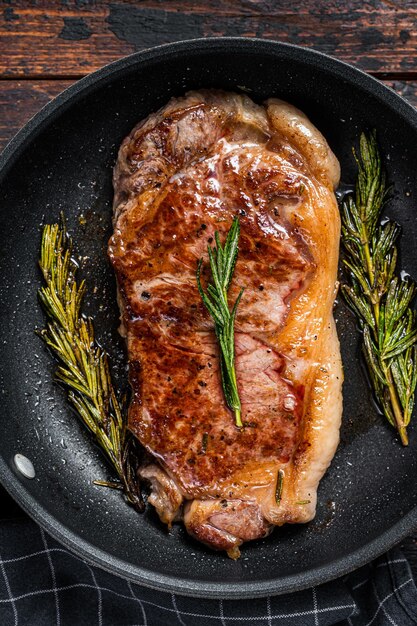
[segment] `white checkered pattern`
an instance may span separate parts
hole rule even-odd
[[[241,625],[270,626],[406,626],[417,624],[417,591],[407,562],[397,549],[372,564],[340,580],[299,593],[246,601],[210,600],[192,598],[150,590],[92,567],[62,547],[31,522],[26,520],[3,522],[0,526],[0,626],[7,626],[172,626],[237,626]]]

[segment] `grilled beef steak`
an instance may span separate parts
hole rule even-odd
[[[137,125],[121,145],[114,175],[114,232],[108,249],[117,277],[122,324],[128,347],[130,384],[134,393],[129,412],[129,427],[150,454],[140,472],[151,484],[150,502],[166,524],[183,519],[189,533],[211,547],[238,557],[240,544],[267,535],[275,525],[309,521],[315,514],[317,486],[334,454],[338,442],[342,403],[341,396],[342,374],[339,348],[332,312],[335,295],[340,223],[334,190],[339,178],[339,165],[322,135],[301,112],[283,101],[270,100],[260,107],[244,95],[203,90],[175,100]],[[207,247],[218,230],[222,242],[236,214],[241,224],[238,259],[229,295],[232,303],[243,285],[245,289],[235,324],[236,368],[244,428],[236,428],[233,413],[227,408],[221,385],[218,348],[211,319],[202,302],[196,283],[197,259],[207,259]]]

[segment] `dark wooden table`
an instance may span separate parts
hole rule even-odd
[[[417,107],[417,0],[306,0],[292,3],[287,0],[138,0],[101,1],[86,0],[0,0],[0,151],[26,121],[59,93],[79,78],[118,58],[150,46],[188,38],[225,35],[269,38],[313,48],[353,64],[388,84]],[[0,489],[0,518],[25,515],[5,492]],[[404,542],[403,547],[417,577],[417,528],[416,535]]]

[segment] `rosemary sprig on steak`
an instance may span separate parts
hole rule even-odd
[[[223,247],[221,246],[219,233],[215,231],[215,247],[208,246],[208,251],[212,280],[207,287],[207,294],[203,290],[200,277],[203,263],[203,259],[199,260],[197,268],[197,286],[204,304],[214,321],[215,333],[219,343],[220,351],[220,365],[222,384],[227,405],[234,411],[236,424],[239,428],[243,426],[241,418],[241,405],[237,385],[235,365],[234,326],[238,306],[244,290],[241,290],[230,312],[228,302],[228,292],[232,279],[238,253],[238,244],[240,232],[239,220],[236,216],[228,233]]]
[[[68,399],[84,423],[93,434],[96,440],[117,473],[120,483],[97,481],[97,484],[123,489],[126,499],[139,512],[144,508],[136,471],[137,458],[134,449],[137,444],[127,429],[127,410],[118,399],[112,383],[107,355],[95,342],[92,320],[82,316],[81,309],[82,300],[85,292],[85,282],[76,283],[77,266],[71,257],[72,245],[71,239],[66,236],[65,229],[57,224],[44,226],[42,237],[41,252],[39,264],[45,283],[39,290],[39,298],[47,318],[47,324],[40,334],[58,360],[58,365],[55,371],[56,378],[68,390]]]
[[[361,134],[359,154],[354,153],[358,168],[355,193],[349,195],[342,205],[342,238],[346,255],[344,262],[349,274],[350,284],[342,284],[342,291],[348,303],[357,315],[363,332],[363,349],[378,403],[390,423],[397,429],[403,444],[408,445],[407,427],[412,413],[417,377],[417,333],[414,313],[410,304],[416,292],[415,284],[408,276],[396,274],[397,250],[395,243],[401,229],[395,222],[388,220],[381,221],[381,211],[387,195],[386,178],[382,165],[375,132],[368,135]]]

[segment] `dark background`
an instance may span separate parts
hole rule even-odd
[[[268,38],[314,48],[351,63],[370,73],[392,87],[412,103],[417,106],[417,2],[393,0],[366,2],[359,0],[306,0],[302,3],[290,3],[286,0],[206,0],[202,2],[186,0],[119,2],[94,2],[89,0],[35,1],[0,1],[0,149],[34,113],[74,81],[116,59],[146,47],[183,39],[208,36],[254,36]],[[0,489],[0,518],[25,515],[4,491]],[[402,546],[417,573],[417,545],[414,537],[410,537]]]

